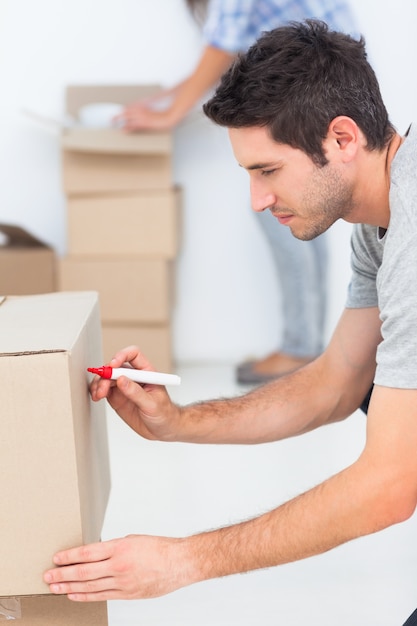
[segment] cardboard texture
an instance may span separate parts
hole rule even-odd
[[[51,566],[52,556],[57,550],[99,540],[110,488],[105,409],[105,404],[91,402],[88,390],[89,375],[86,367],[102,361],[101,329],[97,294],[89,292],[77,293],[60,293],[4,298],[0,305],[0,403],[2,414],[0,425],[0,491],[2,502],[0,521],[0,596],[17,596],[49,593],[49,589],[42,579],[43,572]]]
[[[120,257],[133,256],[158,257],[168,259],[176,258],[179,244],[179,191],[171,190],[151,191],[133,195],[128,195],[89,197],[73,197],[68,199],[67,211],[68,227],[68,251],[70,255],[92,256],[99,255],[109,257],[116,256]]]
[[[100,129],[75,126],[74,128],[65,128],[62,137],[62,146],[64,150],[95,152],[106,152],[132,154],[164,154],[169,155],[172,151],[172,134],[168,132],[154,132],[126,133],[116,128],[108,128]],[[108,102],[123,105],[128,105],[142,98],[153,95],[161,88],[157,85],[119,85],[71,85],[67,87],[65,96],[66,114],[77,120],[79,111],[82,107],[91,104]]]
[[[172,262],[178,254],[180,225],[179,206],[180,202],[179,191],[173,184],[172,162],[173,136],[168,132],[151,132],[127,133],[120,129],[84,127],[78,124],[83,118],[81,109],[87,105],[102,103],[126,105],[157,92],[160,88],[156,85],[69,85],[66,90],[66,119],[71,118],[76,124],[63,129],[61,137],[63,190],[67,196],[68,256],[59,262],[57,288],[61,290],[96,290],[99,294],[102,317],[105,360],[125,345],[137,343],[159,370],[170,371],[172,367],[170,324],[173,302]]]
[[[152,325],[117,325],[103,324],[102,331],[103,340],[104,362],[108,362],[115,354],[119,350],[130,345],[137,345],[142,352],[157,370],[168,373],[173,371],[172,353],[171,344],[171,329],[170,325],[151,326]]]
[[[173,143],[171,134],[165,133],[139,133],[129,134],[117,128],[90,128],[77,127],[69,129],[64,129],[61,140],[61,146],[63,150],[68,151],[94,153],[96,152],[103,153],[139,155],[170,155],[172,151],[172,145]]]
[[[64,192],[69,195],[128,191],[132,192],[153,189],[169,189],[172,185],[172,133],[152,132],[128,133],[116,128],[91,128],[75,126],[63,130],[61,141],[62,153],[62,175]],[[125,105],[156,92],[159,88],[154,85],[75,85],[66,87],[66,113],[76,120],[80,108],[88,104],[108,102]]]
[[[164,155],[136,155],[91,153],[63,151],[62,156],[62,179],[64,193],[69,195],[76,194],[94,194],[112,192],[134,192],[153,189],[167,189],[172,187],[172,168],[171,157]]]
[[[108,625],[107,606],[106,602],[84,603],[78,603],[70,601],[64,596],[39,596],[35,597],[20,598],[21,608],[21,617],[15,622],[20,626],[104,626]]]
[[[55,279],[56,263],[56,258],[53,250],[28,232],[16,225],[0,224],[0,234],[3,245],[0,245],[0,295],[21,295],[53,292],[56,287]]]
[[[168,323],[171,315],[172,299],[172,278],[171,263],[163,259],[150,259],[135,257],[128,259],[117,259],[77,257],[67,256],[59,261],[59,290],[64,291],[75,291],[92,290],[99,292],[101,315],[102,322],[130,323],[134,324],[147,323]]]

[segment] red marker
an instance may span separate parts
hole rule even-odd
[[[103,378],[116,380],[122,376],[125,376],[131,380],[139,383],[161,385],[179,385],[181,381],[180,377],[176,375],[144,370],[139,370],[127,367],[117,368],[113,368],[109,366],[104,366],[96,368],[89,368],[86,370]]]

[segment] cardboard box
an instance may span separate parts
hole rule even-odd
[[[0,305],[0,403],[1,409],[0,432],[0,492],[1,502],[0,529],[0,596],[17,596],[49,593],[49,589],[42,579],[43,572],[51,566],[53,554],[58,550],[99,540],[110,487],[105,404],[91,402],[88,390],[90,376],[85,370],[92,363],[100,363],[102,359],[101,331],[97,293],[88,292],[78,293],[61,293],[4,298]]]
[[[104,258],[73,257],[67,256],[59,261],[59,290],[64,291],[74,291],[93,290],[99,293],[101,316],[103,323],[128,323],[135,324],[148,323],[152,324],[161,323],[168,323],[171,316],[172,298],[173,289],[171,263],[163,259],[149,259],[135,257],[111,260]]]
[[[72,602],[64,596],[38,596],[34,597],[20,598],[21,610],[21,617],[16,619],[19,626],[104,626],[108,624],[107,607],[106,602],[83,603]],[[0,611],[2,600],[0,597]]]
[[[116,128],[97,128],[85,127],[77,125],[79,112],[83,106],[99,103],[112,103],[125,106],[156,93],[161,89],[158,85],[121,85],[69,85],[66,90],[65,98],[66,116],[75,121],[75,126],[63,128],[62,137],[62,149],[80,152],[93,152],[121,154],[156,155],[171,155],[173,146],[172,133],[168,132],[142,132],[128,133]]]
[[[143,155],[150,156],[171,155],[172,151],[173,141],[170,134],[161,132],[157,133],[147,132],[129,134],[117,128],[101,128],[75,127],[73,128],[64,129],[61,139],[61,146],[63,150],[67,151],[91,153],[106,153],[120,155]]]
[[[68,195],[124,192],[128,191],[133,192],[155,189],[170,189],[173,183],[171,157],[164,155],[133,155],[92,153],[63,151],[62,156],[63,191]]]
[[[156,93],[160,90],[160,86],[156,84],[94,84],[92,85],[84,84],[67,85],[65,96],[65,105],[67,114],[76,119],[80,108],[86,105],[99,102],[109,102],[127,105]]]
[[[104,362],[108,362],[114,355],[119,350],[130,345],[137,345],[141,351],[157,370],[168,373],[173,371],[172,342],[171,329],[170,325],[161,325],[157,326],[145,325],[117,325],[103,324],[102,329],[104,358]]]
[[[20,295],[53,292],[56,288],[55,281],[56,260],[54,251],[28,232],[16,225],[0,224],[0,295]]]
[[[91,128],[76,126],[63,129],[61,138],[63,179],[64,191],[67,195],[160,189],[169,189],[172,185],[172,132],[147,132],[128,133],[118,128]],[[66,88],[66,113],[77,122],[79,110],[84,106],[95,103],[113,103],[126,105],[156,92],[159,88],[154,85],[73,85]]]
[[[70,255],[92,256],[99,255],[109,257],[143,256],[170,259],[176,258],[179,245],[179,191],[174,189],[156,191],[150,191],[132,195],[80,197],[72,197],[68,199],[67,213],[68,227],[68,251]]]

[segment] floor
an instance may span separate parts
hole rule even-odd
[[[235,522],[264,512],[318,483],[355,460],[363,447],[365,432],[365,418],[359,411],[345,422],[288,441],[257,446],[219,446],[176,444],[142,441],[109,409],[108,418],[112,480],[112,490],[102,539],[140,533],[181,536]],[[160,598],[142,601],[114,601],[109,603],[109,622],[111,626],[302,626],[400,626],[417,606],[417,514],[405,523],[343,546],[326,554],[282,567],[201,583]],[[209,398],[241,394],[245,390],[235,384],[232,365],[181,366],[177,371],[182,377],[181,387],[171,389],[171,396],[176,402],[187,403]]]

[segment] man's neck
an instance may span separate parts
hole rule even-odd
[[[404,139],[400,134],[395,133],[385,150],[379,153],[372,152],[365,156],[368,167],[365,166],[363,170],[363,178],[359,201],[363,208],[364,214],[361,222],[387,229],[389,224],[390,218],[389,193],[391,180],[391,165],[394,158]]]

